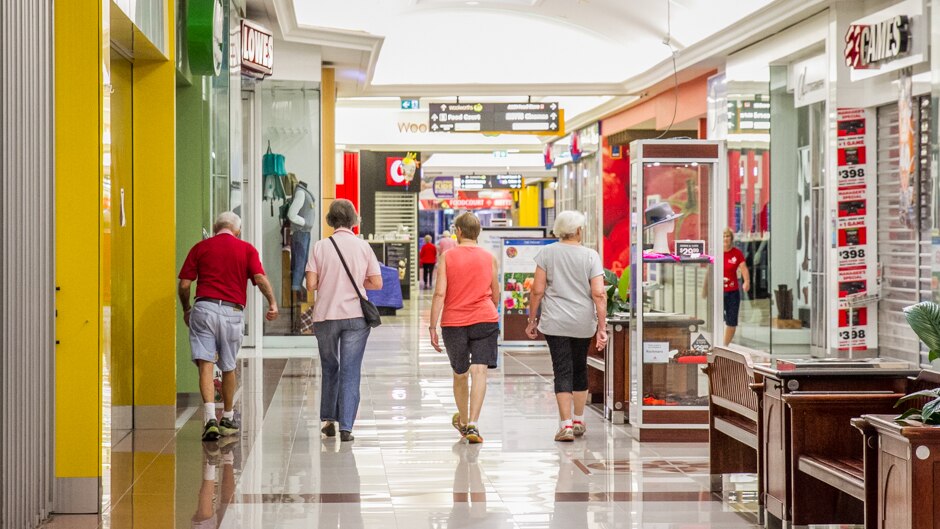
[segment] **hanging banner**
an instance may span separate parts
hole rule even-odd
[[[534,238],[516,239],[502,238],[501,243],[500,259],[501,313],[501,343],[511,345],[537,345],[545,343],[543,339],[531,340],[525,333],[529,316],[529,293],[533,285],[536,267],[535,256],[546,246],[556,242],[556,239]]]
[[[877,301],[877,267],[874,236],[877,199],[873,171],[869,162],[868,149],[870,141],[868,124],[873,124],[865,109],[838,109],[837,128],[838,143],[837,160],[837,207],[834,220],[838,278],[836,283],[838,323],[835,333],[835,347],[841,351],[860,351],[877,347],[877,331],[875,318],[867,318],[869,307]]]
[[[914,206],[915,194],[914,185],[915,169],[915,148],[914,113],[912,91],[912,78],[908,70],[900,76],[899,82],[900,86],[898,105],[899,125],[898,129],[899,139],[899,203],[898,210],[900,224],[913,230],[917,225]]]

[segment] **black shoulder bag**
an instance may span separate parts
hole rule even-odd
[[[333,237],[328,237],[333,245],[348,276],[359,298],[363,316],[368,326],[372,328],[380,326],[382,322],[378,309],[375,304],[370,301],[361,294],[358,286],[352,275],[338,246]]]

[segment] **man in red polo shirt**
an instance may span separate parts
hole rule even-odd
[[[191,249],[179,274],[178,294],[184,310],[184,320],[189,329],[192,359],[198,367],[201,393],[204,403],[204,424],[203,441],[216,441],[222,436],[234,435],[239,430],[234,418],[233,399],[237,383],[234,371],[238,352],[242,342],[244,321],[243,313],[247,298],[246,287],[249,280],[256,285],[268,301],[267,321],[278,318],[278,306],[270,284],[266,277],[256,249],[250,244],[239,239],[241,219],[231,211],[219,215],[213,227],[215,236],[200,242]],[[216,420],[214,398],[213,367],[216,363],[222,372],[222,392],[224,411],[221,421]],[[190,305],[191,283],[197,280],[195,305]]]

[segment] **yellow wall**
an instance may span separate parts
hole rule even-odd
[[[98,0],[55,0],[55,82],[56,261],[57,309],[56,338],[59,343],[56,350],[55,459],[55,475],[59,478],[99,477],[100,473],[101,392],[99,344],[101,323],[100,274],[102,135],[102,2]]]
[[[336,166],[335,145],[335,120],[336,94],[334,68],[323,68],[321,75],[321,208],[322,220],[321,225],[322,237],[330,237],[334,231],[326,223],[326,214],[336,197],[335,170]]]
[[[528,185],[520,191],[519,208],[519,225],[523,227],[537,227],[541,225],[541,207],[540,194],[541,190],[539,185]]]
[[[176,308],[175,263],[176,241],[175,237],[176,157],[175,140],[176,120],[176,69],[173,60],[136,61],[134,68],[134,203],[135,217],[134,230],[135,406],[166,406],[176,408]],[[139,428],[172,428],[174,416],[172,408],[169,415],[163,413],[159,416],[170,424],[135,424]],[[168,57],[175,57],[175,24],[168,25]],[[168,11],[165,20],[175,21],[175,1],[166,2]]]

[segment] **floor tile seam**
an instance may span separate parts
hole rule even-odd
[[[145,465],[143,469],[131,482],[120,496],[116,498],[112,495],[106,510],[102,509],[102,516],[113,512],[114,507],[122,501],[129,495],[140,480],[153,465],[158,457],[164,452],[171,442],[175,441],[179,433],[180,429],[175,429],[174,432],[155,454],[148,464]]]

